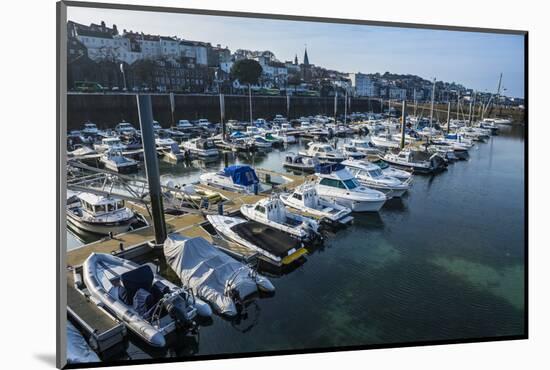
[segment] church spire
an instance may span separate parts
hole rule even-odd
[[[303,63],[304,65],[309,66],[309,61],[307,51],[307,45],[305,48]]]
[[[294,60],[294,64],[297,65],[298,65],[298,60],[297,55],[296,53]]]

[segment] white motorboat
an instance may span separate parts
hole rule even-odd
[[[189,130],[194,128],[194,127],[190,122],[189,120],[183,119],[181,121],[180,119],[176,125],[176,129],[181,130]]]
[[[497,122],[508,121],[506,120],[499,120],[487,118],[484,119],[478,123],[478,127],[483,128],[481,129],[489,130],[492,135],[494,135],[498,133],[499,129],[498,124]]]
[[[200,176],[200,181],[202,184],[211,186],[222,189],[249,194],[256,194],[261,191],[261,186],[255,171],[250,166],[244,165],[232,165],[220,171],[216,172],[205,173]]]
[[[99,144],[94,144],[94,149],[98,152],[104,152],[112,150],[124,150],[126,149],[126,145],[122,144],[120,138],[116,136],[111,136],[113,137],[108,137],[102,138],[101,143]]]
[[[322,143],[310,142],[306,151],[299,151],[299,155],[310,157],[315,157],[322,161],[336,162],[340,162],[346,159],[346,158],[341,152],[337,150],[331,145],[326,143]]]
[[[211,139],[196,138],[182,143],[182,147],[187,151],[193,155],[203,158],[210,158],[219,156],[219,151],[216,147],[213,140]]]
[[[408,149],[404,149],[396,153],[390,151],[380,158],[391,165],[406,169],[412,171],[413,173],[428,174],[436,173],[445,169],[446,165],[445,159],[438,154],[433,154],[429,155],[425,152],[415,151]]]
[[[282,138],[277,137],[270,132],[264,132],[260,134],[255,136],[256,137],[260,137],[269,142],[273,145],[271,146],[277,146],[283,143],[284,142]]]
[[[250,143],[255,145],[256,148],[267,149],[272,148],[272,142],[265,139],[264,137],[258,135],[251,138],[249,140]]]
[[[213,314],[209,305],[195,296],[186,288],[180,288],[161,276],[153,272],[150,265],[138,265],[131,261],[108,254],[98,253],[92,253],[83,264],[83,281],[94,303],[99,306],[113,316],[148,344],[154,347],[164,347],[166,343],[166,336],[177,329],[181,329],[194,334],[198,329],[194,320],[198,316],[209,317]]]
[[[409,190],[412,178],[402,181],[398,179],[384,174],[378,166],[367,161],[347,160],[341,163],[356,177],[360,184],[364,185],[370,188],[382,191],[389,197],[400,197]]]
[[[138,171],[138,163],[136,160],[123,156],[122,151],[120,150],[115,150],[111,149],[103,154],[100,158],[100,162],[104,165],[105,168],[115,172],[128,174],[129,173],[134,173]]]
[[[174,145],[177,145],[177,142],[171,138],[169,137],[162,137],[159,136],[155,137],[155,143],[157,148],[162,149],[170,148]]]
[[[320,239],[319,226],[318,222],[312,219],[287,210],[283,202],[279,198],[271,197],[262,199],[254,204],[243,204],[240,209],[241,212],[245,218],[264,224],[284,232],[304,242],[310,242]]]
[[[314,172],[316,167],[321,162],[315,157],[308,157],[296,154],[292,152],[287,152],[284,159],[283,166],[288,169],[297,170],[305,172]]]
[[[97,135],[99,134],[99,130],[96,124],[93,123],[89,121],[84,124],[84,128],[80,131],[82,135],[87,136],[92,136]]]
[[[452,145],[454,149],[465,149],[467,150],[473,147],[472,140],[469,139],[458,133],[453,134],[448,134],[443,137],[438,137],[432,138],[431,142],[434,144],[443,144]]]
[[[221,237],[238,244],[261,256],[269,262],[277,266],[289,264],[296,260],[307,253],[302,242],[292,237],[286,233],[272,227],[253,221],[248,221],[242,218],[217,215],[206,215],[207,219]]]
[[[227,128],[231,131],[240,131],[245,130],[246,126],[246,124],[238,121],[236,120],[228,120],[226,124]]]
[[[208,128],[211,124],[208,119],[206,119],[202,118],[204,119],[199,119],[197,122],[197,127]]]
[[[264,132],[261,129],[255,126],[248,126],[247,125],[246,130],[244,133],[246,136],[253,137],[256,135],[260,135]]]
[[[317,192],[321,197],[351,209],[353,212],[378,212],[387,199],[386,195],[379,191],[371,189],[361,185],[353,175],[341,164],[331,165],[320,166],[319,170],[316,174],[318,178],[316,185]]]
[[[491,135],[490,130],[486,130],[481,128],[469,127],[461,127],[458,131],[458,133],[462,134],[463,136],[472,140],[481,142],[485,142],[489,139]]]
[[[381,154],[380,150],[370,141],[368,140],[352,139],[348,145],[355,147],[358,152],[363,153],[366,155],[377,155]]]
[[[255,126],[261,128],[267,128],[268,126],[268,124],[266,120],[262,118],[259,118],[255,120],[254,123]]]
[[[273,293],[276,289],[269,280],[248,266],[236,260],[206,240],[201,237],[188,238],[179,234],[170,234],[165,241],[163,249],[167,264],[175,271],[184,285],[192,290],[194,295],[209,303],[219,314],[232,317],[239,313],[239,307],[245,299],[256,293],[261,292]]]
[[[73,150],[67,153],[67,157],[70,158],[75,158],[80,159],[85,158],[88,156],[96,156],[97,152],[89,147],[84,145],[80,145]]]
[[[341,149],[343,155],[348,158],[354,159],[356,160],[361,159],[366,157],[366,154],[358,151],[356,147],[348,143],[349,144],[344,144]]]
[[[287,206],[317,217],[319,217],[324,221],[332,225],[343,224],[350,224],[353,220],[350,209],[346,207],[325,199],[319,196],[314,183],[304,183],[298,187],[291,193],[284,193],[279,196],[282,202]]]
[[[162,149],[162,153],[166,159],[172,162],[180,162],[184,160],[185,158],[185,153],[181,151],[180,147],[177,143],[173,143],[169,148],[164,148]]]
[[[123,121],[116,125],[115,130],[118,135],[132,136],[132,135],[136,134],[137,130],[130,123]]]
[[[275,124],[280,126],[288,121],[287,120],[283,115],[277,114],[272,121],[274,125]]]
[[[384,175],[396,178],[403,181],[411,179],[413,177],[412,172],[406,171],[402,169],[395,168],[391,166],[387,163],[381,159],[377,159],[370,162],[372,163],[379,167]]]
[[[157,133],[161,130],[162,130],[162,127],[158,121],[154,120],[153,120],[152,124],[153,130],[156,134]]]
[[[289,144],[294,143],[297,141],[295,136],[291,134],[286,130],[285,130],[281,129],[273,130],[272,136],[275,138],[279,139],[281,141],[285,144]]]
[[[116,198],[101,196],[90,193],[81,193],[71,196],[67,200],[67,219],[70,224],[77,229],[96,234],[102,235],[117,234],[125,232],[132,228],[132,224],[136,222],[136,216],[134,212],[125,206],[124,200]]]
[[[391,134],[383,134],[379,135],[374,135],[370,136],[370,140],[376,147],[385,148],[399,148],[400,144],[400,142],[396,140],[394,140]]]

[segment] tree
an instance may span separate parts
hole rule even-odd
[[[294,86],[294,92],[296,92],[297,88],[297,86],[301,84],[302,82],[301,78],[299,74],[293,74],[289,76],[287,81],[288,85]]]
[[[261,75],[263,70],[261,66],[257,61],[250,59],[243,59],[234,63],[231,69],[231,75],[233,79],[237,79],[241,83],[247,84],[249,92],[250,123],[252,124],[253,119],[252,112],[251,85],[257,83]]]

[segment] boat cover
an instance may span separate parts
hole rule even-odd
[[[84,338],[78,330],[74,326],[71,322],[67,321],[67,362],[71,364],[77,363],[81,363],[100,362],[100,360],[96,353],[92,350]]]
[[[230,176],[235,184],[246,186],[260,183],[259,182],[258,178],[255,172],[250,166],[244,165],[231,165],[233,166],[226,167],[223,171],[226,176]]]
[[[286,257],[291,249],[298,249],[302,247],[301,242],[284,232],[255,221],[250,220],[246,222],[240,223],[232,227],[231,230],[247,241],[276,256],[282,258]]]
[[[274,289],[269,280],[262,276],[257,274],[250,268],[221,251],[202,237],[187,238],[179,234],[170,234],[164,242],[164,253],[167,262],[181,279],[182,283],[192,289],[195,295],[209,302],[218,313],[231,316],[238,314],[231,293],[237,293],[241,300],[258,291],[258,288],[269,291]]]

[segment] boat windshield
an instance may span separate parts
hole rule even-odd
[[[343,181],[345,185],[348,190],[352,190],[356,188],[358,185],[357,181],[356,180],[352,178],[352,179],[345,180]]]
[[[370,170],[368,171],[370,176],[373,178],[378,178],[382,176],[382,173],[380,169],[373,169],[375,170]]]
[[[381,168],[382,169],[388,168],[389,166],[386,162],[379,160],[381,161],[378,161],[372,162]]]

